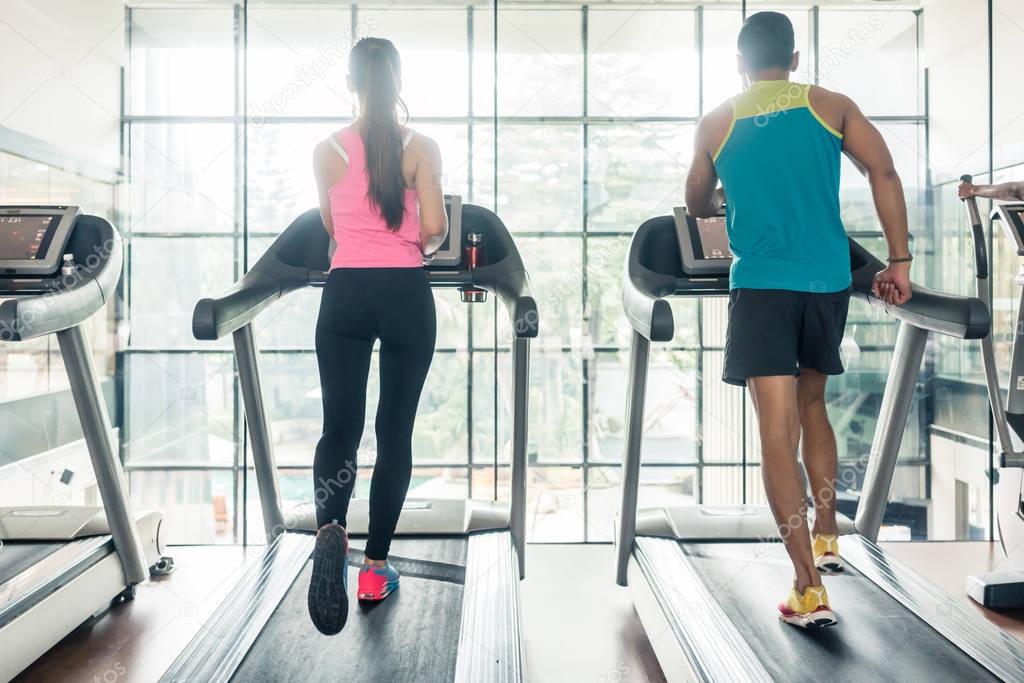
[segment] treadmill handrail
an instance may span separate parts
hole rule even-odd
[[[100,217],[83,214],[78,217],[67,248],[68,252],[74,255],[77,266],[76,275],[57,276],[59,287],[53,291],[31,296],[17,296],[0,302],[0,341],[26,341],[66,330],[86,320],[110,301],[114,296],[120,279],[123,262],[123,244],[120,234],[109,221]]]
[[[284,294],[277,280],[251,269],[236,283],[216,297],[201,299],[195,307],[193,317],[193,333],[197,340],[217,340],[235,332],[253,321],[256,316]]]
[[[328,253],[330,241],[318,209],[310,209],[296,218],[288,228],[282,232],[268,250],[239,281],[217,296],[200,299],[195,308],[193,316],[193,335],[200,340],[217,340],[234,332],[250,323],[273,302],[293,291],[311,286],[323,286],[327,279],[329,262]],[[493,292],[501,299],[509,313],[515,338],[535,338],[538,333],[538,314],[536,302],[531,293],[528,277],[517,249],[507,233],[495,230],[490,236],[503,242],[496,247],[505,256],[501,260],[469,271],[445,268],[426,269],[430,285],[436,287],[457,287],[471,284]],[[463,224],[465,233],[474,220],[500,224],[500,219],[487,209],[471,204],[462,204]],[[280,251],[286,251],[304,261],[303,265],[286,264],[280,257]]]
[[[529,283],[529,277],[520,260],[518,264],[501,263],[479,267],[470,271],[473,285],[492,291],[501,299],[507,310],[512,323],[512,331],[515,338],[536,338],[539,332],[538,307],[532,295]]]
[[[639,334],[652,341],[670,341],[674,334],[674,320],[670,306],[664,298],[673,295],[676,289],[676,278],[671,275],[656,272],[643,265],[640,255],[656,237],[662,237],[666,226],[675,229],[671,217],[657,217],[644,222],[633,235],[627,252],[622,285],[622,300],[625,313],[631,325]]]
[[[216,298],[204,298],[197,303],[193,317],[193,333],[198,340],[216,340],[230,333],[235,337],[235,355],[239,360],[239,374],[264,518],[264,528],[269,540],[285,531],[270,425],[263,401],[256,344],[250,327],[258,314],[289,292],[306,287],[324,286],[328,278],[330,241],[318,209],[310,209],[296,218],[241,280]],[[538,307],[531,293],[528,276],[512,236],[496,214],[482,207],[462,204],[463,233],[480,232],[492,262],[469,271],[452,266],[426,267],[427,280],[432,287],[461,287],[470,285],[491,291],[505,303],[512,325],[511,355],[513,379],[511,485],[509,504],[509,528],[518,557],[521,577],[524,573],[527,466],[530,339],[538,335]]]
[[[626,315],[633,329],[650,341],[670,341],[674,333],[674,319],[666,298],[687,295],[695,296],[724,295],[729,291],[727,278],[688,278],[682,271],[675,234],[674,218],[670,215],[650,219],[641,225],[633,236],[627,256],[623,279],[623,304]],[[979,298],[939,292],[914,283],[912,299],[901,306],[891,306],[870,294],[874,276],[885,267],[881,261],[849,237],[852,268],[851,294],[894,317],[922,329],[968,340],[983,339],[990,329],[991,319],[987,306]],[[652,258],[658,258],[660,268],[656,270],[648,267]],[[672,266],[674,272],[665,272]]]
[[[967,340],[981,339],[988,335],[992,319],[987,306],[980,298],[940,292],[912,282],[912,299],[900,306],[892,306],[871,294],[874,276],[886,267],[882,262],[851,238],[849,238],[851,262],[863,264],[853,269],[851,291],[853,296],[881,309],[893,317],[921,329]]]

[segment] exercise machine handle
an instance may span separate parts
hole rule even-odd
[[[986,385],[996,433],[1002,453],[1002,466],[1017,459],[1014,451],[1005,413],[1005,405],[996,365],[991,327],[989,331],[981,340],[983,364],[986,378]],[[978,298],[982,300],[989,311],[991,319],[992,302],[988,279],[989,274],[985,234],[976,197],[969,197],[964,200],[968,210],[974,246],[977,292]],[[972,176],[965,174],[960,177],[962,182],[972,183]]]
[[[976,278],[980,280],[987,280],[989,275],[988,261],[984,230],[975,196],[964,199],[968,211],[973,237]],[[971,183],[973,179],[971,175],[967,174],[961,176],[960,181],[967,183]],[[986,297],[982,297],[987,302]]]

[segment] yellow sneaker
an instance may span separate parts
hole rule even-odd
[[[839,553],[838,544],[838,536],[821,534],[813,536],[812,547],[815,564],[820,573],[841,573],[844,569]]]
[[[837,620],[829,605],[827,593],[824,586],[813,586],[807,588],[802,595],[796,591],[795,586],[791,591],[787,600],[778,605],[780,619],[789,624],[804,628],[816,629],[836,625]]]

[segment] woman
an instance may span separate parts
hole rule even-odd
[[[440,183],[442,162],[436,142],[399,125],[397,107],[402,107],[399,53],[389,40],[365,37],[354,46],[349,61],[348,89],[358,95],[360,116],[350,125],[319,144],[313,153],[322,222],[336,244],[320,309],[316,333],[316,345],[323,398],[324,426],[314,459],[314,484],[318,529],[307,605],[314,625],[324,634],[334,635],[344,627],[348,612],[346,515],[356,476],[357,450],[363,432],[368,374],[374,342],[380,340],[380,394],[376,420],[377,456],[370,489],[369,532],[357,593],[360,600],[381,600],[398,588],[399,574],[387,561],[389,548],[408,488],[412,466],[411,445],[416,409],[434,351],[436,324],[433,296],[423,268],[424,257],[436,251],[446,236],[448,226]]]

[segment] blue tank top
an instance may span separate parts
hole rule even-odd
[[[840,214],[839,193],[842,134],[830,127],[814,110],[808,98],[809,85],[783,81],[757,81],[743,93],[731,99],[732,125],[712,160],[725,189],[728,236],[734,256],[730,276],[730,288],[779,289],[807,292],[834,292],[848,288],[851,282],[848,242]]]

